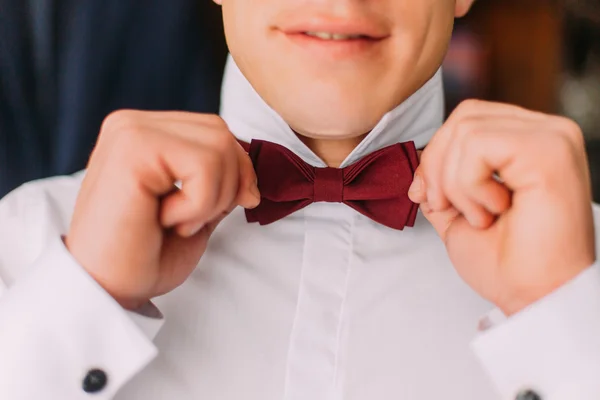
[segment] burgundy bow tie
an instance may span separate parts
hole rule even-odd
[[[342,169],[312,167],[288,149],[275,143],[257,140],[253,140],[249,146],[245,144],[253,163],[258,179],[258,185],[261,195],[261,203],[256,209],[246,210],[247,222],[258,222],[262,225],[270,224],[291,214],[315,202],[336,202],[343,203],[375,221],[389,227],[401,230],[406,226],[412,227],[415,222],[418,206],[409,200],[407,192],[413,179],[414,172],[418,165],[418,156],[413,142],[397,144],[382,149],[368,155],[354,164]]]

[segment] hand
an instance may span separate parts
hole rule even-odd
[[[252,162],[219,116],[172,112],[119,111],[109,116],[104,123],[79,194],[66,244],[73,256],[101,286],[126,308],[137,308],[153,297],[169,292],[184,282],[195,267],[206,248],[209,237],[221,219],[237,205],[249,208],[257,206],[260,200]],[[182,190],[175,189],[175,181],[182,181]]]
[[[445,242],[450,259],[460,275],[480,295],[496,304],[507,315],[513,314],[552,292],[595,262],[594,232],[588,167],[583,138],[578,125],[567,119],[529,111],[514,106],[478,101],[467,101],[459,106],[425,149],[410,194],[411,200],[421,204],[422,211]]]

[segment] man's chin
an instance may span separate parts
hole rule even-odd
[[[381,99],[357,97],[355,93],[336,94],[332,96],[332,92],[314,91],[314,95],[302,97],[296,97],[293,102],[287,101],[274,102],[284,107],[274,107],[278,113],[297,134],[314,139],[346,139],[361,136],[371,131],[394,105],[381,103]]]
[[[298,127],[298,126],[290,123],[290,126],[295,133],[306,138],[318,140],[345,140],[364,137],[367,134],[375,127],[379,119],[373,123],[369,121],[362,121],[348,125],[348,119],[341,119],[325,124],[321,123],[309,125],[305,123]]]

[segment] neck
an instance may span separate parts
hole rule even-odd
[[[342,163],[367,135],[365,134],[360,136],[344,139],[316,139],[300,135],[297,135],[301,141],[326,163],[329,167],[338,168]]]

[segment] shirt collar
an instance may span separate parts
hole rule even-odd
[[[261,98],[241,72],[229,55],[223,82],[221,104],[221,115],[238,139],[249,143],[253,139],[270,141],[287,147],[308,163],[316,167],[326,167],[325,163],[302,142],[280,116]],[[386,114],[367,136],[342,163],[341,167],[347,166],[357,161],[366,155],[384,147],[400,142],[414,141],[417,148],[423,148],[443,123],[444,111],[444,101],[441,69],[427,83],[400,105]]]

